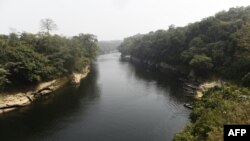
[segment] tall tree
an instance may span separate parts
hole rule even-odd
[[[42,19],[40,22],[41,30],[45,30],[48,34],[53,30],[56,30],[57,29],[57,25],[55,24],[54,20],[47,18],[46,19]]]

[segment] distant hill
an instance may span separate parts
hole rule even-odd
[[[100,41],[98,42],[99,52],[101,54],[105,54],[113,52],[116,52],[118,47],[121,43],[123,41],[119,40],[114,40],[110,41]]]

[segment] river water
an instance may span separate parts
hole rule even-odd
[[[66,87],[57,92],[52,96],[40,100],[30,106],[21,109],[4,115],[0,115],[0,141],[171,141],[175,133],[182,129],[187,124],[190,111],[182,105],[190,100],[184,96],[178,79],[171,74],[164,75],[158,72],[154,72],[127,62],[121,61],[119,52],[111,54],[99,56],[93,64],[91,72],[86,79],[83,80],[78,88]]]

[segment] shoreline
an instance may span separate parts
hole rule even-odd
[[[88,65],[84,68],[83,68],[81,72],[75,72],[70,75],[66,77],[61,78],[52,80],[50,81],[40,83],[36,86],[35,86],[24,92],[20,92],[10,93],[7,92],[0,94],[0,114],[8,113],[9,112],[17,109],[23,107],[27,106],[31,104],[35,101],[40,98],[51,94],[67,84],[76,85],[74,86],[79,86],[82,79],[86,78],[90,71],[90,66]]]
[[[217,87],[221,87],[225,82],[219,79],[210,80],[206,79],[202,80],[198,80],[200,79],[196,77],[190,72],[187,72],[179,70],[175,67],[165,63],[164,62],[156,63],[149,60],[141,60],[135,57],[133,57],[129,55],[121,55],[121,59],[125,61],[128,61],[133,63],[140,64],[144,65],[150,68],[153,68],[163,73],[166,73],[171,72],[179,75],[180,78],[178,79],[183,82],[184,95],[187,96],[193,97],[195,99],[201,99],[206,91],[207,91],[212,88]]]

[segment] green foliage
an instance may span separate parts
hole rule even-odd
[[[30,82],[40,82],[43,76],[44,80],[48,79],[50,75],[52,75],[55,70],[54,66],[49,65],[49,60],[44,56],[34,51],[30,48],[25,46],[20,46],[18,47],[12,48],[8,48],[5,53],[5,56],[1,56],[2,60],[7,60],[2,63],[5,63],[5,67],[11,75],[9,77],[10,81],[14,83],[13,84],[17,83]]]
[[[119,47],[119,51],[124,55],[130,55],[135,58],[148,61],[149,60],[158,64],[162,62],[166,63],[177,68],[188,68],[187,72],[192,70],[196,70],[197,76],[201,70],[207,70],[207,72],[218,74],[226,78],[239,82],[246,74],[250,72],[250,7],[238,7],[236,8],[232,8],[228,11],[223,11],[213,16],[203,19],[202,21],[190,24],[184,27],[176,27],[172,25],[168,30],[160,30],[142,35],[137,35],[126,38],[124,40]]]
[[[52,79],[57,78],[61,76],[66,75],[75,71],[80,71],[95,57],[97,48],[97,40],[95,36],[90,34],[80,34],[71,38],[62,37],[62,36],[39,33],[38,34],[22,33],[19,35],[13,33],[9,35],[0,35],[0,88],[15,86],[20,85],[24,85],[28,83],[35,83]]]
[[[195,74],[199,76],[210,73],[223,77],[248,87],[250,86],[250,6],[246,7],[242,7],[232,8],[228,11],[223,11],[218,13],[214,16],[203,19],[202,21],[190,24],[184,27],[176,27],[171,25],[168,30],[160,30],[143,35],[137,35],[126,38],[124,40],[119,47],[119,51],[124,55],[129,55],[140,60],[153,62],[157,64],[164,63],[168,64],[177,68],[186,68],[185,72],[189,72],[195,69]],[[195,102],[191,117],[192,123],[187,126],[183,131],[177,134],[174,139],[176,141],[223,141],[223,124],[250,124],[250,89],[228,84],[220,88],[215,88],[208,91],[202,99],[203,100]]]
[[[214,88],[209,90],[202,99],[201,101],[196,101],[194,104],[194,108],[191,114],[192,123],[187,126],[184,130],[177,134],[175,136],[174,140],[177,141],[201,141],[199,140],[208,141],[223,141],[223,124],[250,124],[250,88],[245,88],[239,87],[235,85],[230,84],[226,84],[221,88]]]
[[[227,70],[226,74],[231,77],[235,78],[239,80],[248,73],[250,72],[250,23],[245,24],[247,25],[242,26],[242,28],[233,34],[231,36],[234,48],[230,48],[230,51],[233,52],[231,62],[228,62]]]
[[[9,79],[8,81],[7,76],[8,73],[5,69],[0,66],[0,90],[3,90],[7,83],[8,85],[9,81]]]
[[[206,56],[207,55],[195,55],[191,61],[190,62],[190,66],[196,70],[194,71],[201,72],[207,72],[211,70],[213,66],[212,61],[212,59],[211,58]]]

